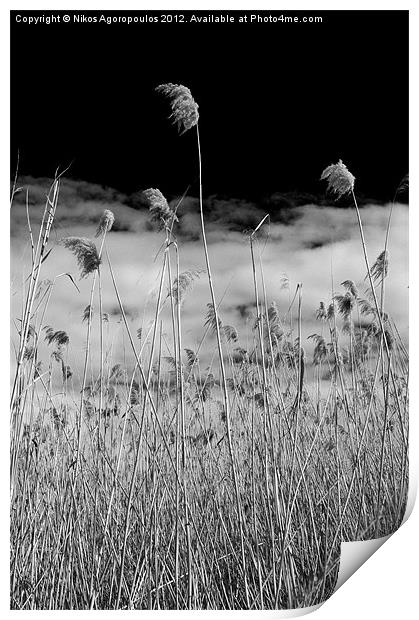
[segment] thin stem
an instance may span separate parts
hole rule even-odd
[[[247,578],[246,563],[244,547],[243,522],[242,510],[236,468],[232,443],[230,406],[228,396],[227,380],[226,376],[221,339],[219,319],[211,272],[207,242],[206,238],[203,208],[202,167],[202,161],[199,128],[197,123],[196,127],[199,169],[199,191],[200,219],[208,280],[215,318],[215,325],[217,342],[221,374],[223,397],[225,412],[227,438],[235,492],[241,544],[242,564],[247,606],[250,608],[250,604]]]

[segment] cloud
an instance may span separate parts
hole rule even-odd
[[[264,226],[255,247],[260,299],[263,299],[262,270],[267,299],[276,301],[283,316],[287,313],[297,283],[302,282],[303,339],[308,351],[311,345],[305,338],[317,329],[315,313],[320,301],[328,302],[344,280],[353,279],[362,293],[367,287],[365,267],[356,216],[354,209],[309,205],[292,207],[293,216]],[[115,211],[118,232],[109,233],[107,242],[120,293],[128,310],[133,333],[140,326],[144,331],[153,319],[161,267],[163,234],[150,230],[145,212],[133,209],[125,204],[125,197],[111,189],[65,181],[64,190],[58,209],[58,236],[80,235],[93,237],[98,218],[105,207]],[[221,315],[224,322],[238,328],[241,345],[246,347],[253,336],[249,325],[254,296],[249,240],[241,231],[258,223],[264,215],[263,209],[252,203],[235,200],[223,200],[212,197],[205,206],[210,257],[217,298],[221,301]],[[389,273],[386,283],[386,308],[394,319],[403,337],[407,338],[408,324],[408,207],[396,204],[392,217],[389,251]],[[45,321],[55,328],[69,330],[73,352],[82,350],[85,330],[80,319],[89,299],[90,280],[80,281],[80,295],[67,279],[59,278],[56,283]],[[186,198],[179,209],[180,222],[178,231],[180,270],[201,268],[206,265],[201,241],[197,199]],[[30,254],[26,230],[26,214],[21,195],[12,210],[12,229],[14,236],[12,243],[12,318],[19,317],[21,305],[21,281],[29,271]],[[183,306],[183,346],[196,349],[204,330],[205,315],[210,298],[206,276],[202,275],[195,283]],[[369,205],[360,210],[371,265],[383,248],[390,205]],[[42,278],[52,278],[59,273],[70,272],[78,278],[74,257],[57,243],[43,267]],[[104,312],[109,312],[114,323],[118,321],[115,294],[105,263],[102,282]],[[34,224],[40,216],[46,188],[41,193],[39,181],[32,180],[30,186],[40,204],[31,201],[30,209]],[[116,357],[129,354],[129,347],[121,329],[115,341],[113,353]],[[168,333],[170,326],[170,307],[167,301],[161,318],[167,321]],[[92,350],[97,351],[99,334],[94,329]],[[172,278],[176,272],[175,254],[172,247]],[[289,289],[282,288],[284,273],[289,278]],[[166,334],[167,342],[170,349],[170,335]]]

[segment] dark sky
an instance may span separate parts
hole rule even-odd
[[[191,194],[197,192],[196,134],[192,131],[180,137],[167,119],[169,104],[152,90],[164,81],[188,85],[200,107],[200,128],[203,156],[204,192],[250,198],[281,191],[323,192],[318,177],[325,166],[342,158],[356,177],[358,192],[374,198],[388,199],[408,169],[408,11],[382,11],[286,12],[286,16],[320,15],[323,24],[296,23],[234,24],[149,23],[145,24],[62,23],[63,16],[83,13],[58,11],[52,13],[61,16],[61,24],[35,25],[16,23],[16,16],[50,16],[51,12],[13,12],[11,16],[11,130],[11,166],[14,173],[17,150],[20,154],[20,173],[38,176],[52,176],[56,167],[73,162],[69,175],[129,192],[154,185],[169,195],[184,191],[192,182]],[[159,16],[164,12],[123,12],[118,15]],[[243,15],[257,12],[214,11],[212,15]],[[83,14],[99,18],[100,12],[86,10]],[[258,14],[280,16],[281,12],[265,11]],[[187,22],[190,13],[179,11]]]

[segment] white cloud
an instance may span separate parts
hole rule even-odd
[[[294,208],[298,217],[289,225],[276,223],[269,227],[269,240],[263,234],[257,246],[263,249],[261,258],[268,300],[277,300],[281,311],[285,314],[298,282],[302,282],[304,338],[316,329],[314,315],[320,301],[329,302],[332,294],[332,280],[336,292],[343,280],[352,279],[364,290],[366,273],[355,210],[308,205]],[[132,231],[109,233],[107,242],[120,293],[131,318],[133,332],[142,325],[146,328],[154,312],[162,255],[155,259],[163,241],[162,233],[147,231],[146,214],[132,210],[122,203],[119,194],[112,203],[108,189],[105,198],[97,190],[97,198],[82,199],[75,191],[70,200],[68,191],[58,236],[76,235],[93,236],[101,208],[112,208]],[[238,305],[252,304],[254,297],[249,242],[243,234],[230,230],[226,224],[229,208],[234,211],[234,226],[241,217],[244,226],[243,212],[250,213],[256,219],[254,206],[245,205],[239,218],[240,204],[224,202],[220,217],[209,214],[208,236],[210,256],[217,297],[222,299],[221,314],[225,323],[234,324],[245,339],[246,326],[237,309]],[[403,336],[407,337],[408,321],[408,208],[397,204],[393,213],[390,237],[390,256],[389,275],[386,281],[386,306]],[[82,350],[86,330],[81,318],[83,310],[89,302],[90,279],[79,282],[80,295],[67,279],[62,278],[57,281],[44,323],[69,331],[74,354]],[[18,204],[11,217],[15,232],[12,247],[12,318],[20,315],[22,276],[28,275],[30,255],[24,233],[24,216]],[[206,305],[210,300],[206,278],[205,273],[196,282],[183,307],[184,346],[194,347],[202,335]],[[205,266],[203,248],[198,238],[199,226],[193,201],[187,207],[181,226],[182,234],[179,239],[181,271]],[[371,265],[383,248],[390,206],[371,205],[361,210]],[[75,258],[61,246],[57,245],[43,266],[42,278],[52,278],[59,273],[68,271],[78,278]],[[103,270],[103,311],[113,313],[117,308],[117,302],[105,263]],[[114,356],[120,356],[130,348],[120,335],[114,342]],[[281,279],[284,273],[289,277],[290,291],[281,289]],[[93,351],[98,344],[98,329],[93,332]],[[32,207],[34,221],[41,212]],[[169,320],[168,307],[161,317]],[[174,253],[171,272],[175,275]],[[263,295],[259,274],[260,294]],[[256,249],[257,262],[260,251]]]

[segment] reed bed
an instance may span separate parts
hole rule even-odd
[[[47,322],[56,283],[40,276],[51,246],[50,236],[59,202],[60,176],[56,177],[48,195],[36,239],[27,208],[31,266],[22,291],[22,315],[17,324],[16,360],[11,402],[11,608],[16,609],[267,609],[307,607],[323,601],[333,592],[339,567],[341,541],[364,540],[393,533],[403,519],[408,486],[408,353],[392,320],[385,311],[385,285],[388,269],[387,247],[370,267],[352,176],[340,161],[322,174],[334,192],[353,194],[369,287],[361,294],[351,279],[346,281],[314,310],[319,330],[310,336],[313,352],[309,359],[302,337],[303,282],[298,285],[289,309],[279,312],[274,292],[266,289],[259,241],[268,218],[248,233],[249,267],[253,280],[254,309],[245,334],[223,321],[221,300],[217,297],[205,232],[198,108],[188,88],[169,84],[158,89],[169,100],[179,132],[196,131],[199,160],[201,229],[205,269],[181,271],[182,248],[176,237],[177,208],[172,208],[158,189],[145,190],[143,198],[162,237],[160,277],[152,324],[136,333],[126,313],[106,239],[112,232],[113,214],[107,210],[97,224],[97,240],[70,236],[60,241],[68,250],[69,272],[55,277],[68,277],[70,286],[78,287],[71,273],[76,260],[82,278],[89,278],[91,291],[81,320],[87,333],[84,350],[70,354],[71,326],[52,326]],[[196,351],[183,346],[183,311],[195,279],[207,277],[209,288],[207,315],[202,318],[202,338]],[[106,271],[120,315],[120,325],[111,325],[103,306],[103,275]],[[115,341],[123,332],[130,362],[123,366],[113,358]],[[91,352],[92,332],[99,333],[99,352]],[[307,368],[316,378],[307,382]],[[201,362],[204,350],[211,363]]]

